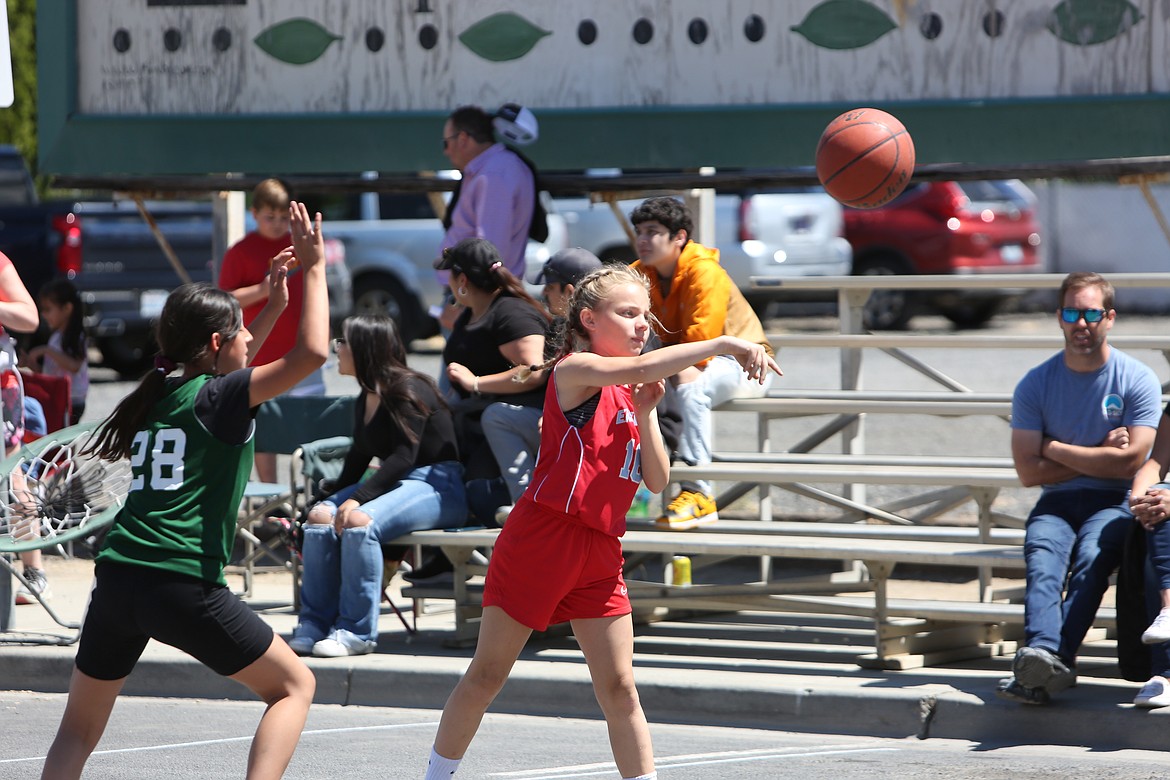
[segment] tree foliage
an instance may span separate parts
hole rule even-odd
[[[14,101],[12,107],[0,108],[0,143],[15,145],[22,153],[33,171],[37,171],[37,86],[35,38],[36,0],[6,0],[8,16],[14,87]]]

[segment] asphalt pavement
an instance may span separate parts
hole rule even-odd
[[[1078,685],[1046,707],[1029,707],[996,699],[995,684],[1010,671],[1010,657],[1000,657],[907,671],[878,671],[860,668],[855,658],[873,648],[873,627],[868,621],[834,615],[749,613],[705,615],[639,625],[635,642],[635,672],[643,704],[651,722],[735,726],[827,734],[967,740],[979,744],[1043,744],[1084,746],[1096,750],[1165,748],[1170,710],[1141,711],[1129,704],[1139,685],[1119,678],[1114,641],[1095,635],[1081,650]],[[409,620],[417,620],[418,633],[410,636],[390,610],[383,611],[377,652],[348,659],[306,659],[318,678],[318,703],[440,709],[471,657],[472,650],[443,644],[455,622],[448,604],[432,601],[415,617],[410,600],[396,598]],[[531,641],[492,710],[519,714],[599,718],[584,662],[570,636],[554,633]],[[66,634],[38,606],[19,606],[15,613],[17,633],[0,636],[0,689],[63,692],[67,688],[75,647],[30,644],[48,634]],[[924,454],[1008,455],[1008,428],[999,420],[874,419],[867,430],[867,451],[878,453],[887,445]],[[220,678],[173,649],[152,643],[125,688],[128,695],[250,699],[247,689]],[[1025,370],[1048,356],[1023,351],[1009,355],[926,354],[918,356],[975,391],[1009,391]],[[45,559],[54,594],[51,604],[66,620],[81,620],[92,577],[92,562],[51,556]],[[276,568],[261,571],[250,603],[281,635],[288,636],[295,624],[289,573]],[[785,389],[839,387],[836,360],[795,350],[781,355]],[[867,356],[865,388],[908,390],[937,389],[888,355]],[[949,581],[926,572],[910,572],[892,582],[890,596],[974,587],[973,583]],[[87,416],[98,417],[131,387],[96,370]],[[1004,332],[1047,332],[1056,328],[1049,318],[1034,316],[996,322]],[[736,419],[719,425],[716,443],[754,440],[752,421]],[[1005,491],[1000,510],[1018,513],[1036,499],[1034,491]],[[1165,332],[1166,317],[1120,323],[1128,333]],[[782,512],[799,517],[816,509],[783,493]],[[353,392],[351,380],[327,373],[329,393]],[[1165,381],[1169,372],[1161,354],[1142,355]],[[803,436],[810,422],[792,421],[778,436]],[[422,352],[411,360],[425,371],[437,366],[437,356]]]
[[[1139,685],[1119,679],[1113,640],[1097,638],[1082,648],[1079,684],[1046,707],[1032,707],[1001,701],[993,694],[997,681],[1008,674],[1011,659],[1003,657],[904,671],[877,671],[858,667],[856,657],[872,648],[874,630],[866,620],[820,615],[741,613],[734,615],[708,615],[639,625],[635,641],[635,672],[643,705],[651,722],[716,725],[857,736],[960,739],[980,744],[1044,744],[1081,746],[1094,749],[1165,749],[1170,710],[1139,711],[1129,704]],[[373,654],[342,659],[305,659],[318,678],[317,703],[439,709],[469,662],[473,650],[444,646],[455,621],[448,604],[432,600],[417,616],[417,634],[410,635],[388,607],[382,610],[378,648]],[[570,635],[555,632],[531,640],[494,707],[495,712],[568,717],[599,718],[584,662]],[[31,643],[72,633],[56,625],[39,605],[16,606],[14,632],[0,636],[0,690],[66,691],[76,647]],[[175,649],[152,642],[124,689],[128,695],[252,700],[246,689],[211,672]],[[92,579],[92,561],[48,557],[47,568],[53,592],[52,606],[65,621],[81,620]],[[290,574],[276,567],[259,572],[250,605],[285,638],[295,625]],[[949,589],[974,587],[972,583],[895,579],[891,596],[932,587],[944,596]],[[413,623],[412,602],[396,595],[400,578],[395,580],[395,601]]]

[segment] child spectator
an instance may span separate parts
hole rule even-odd
[[[51,333],[47,344],[33,348],[29,353],[29,358],[40,372],[52,376],[71,376],[71,406],[70,425],[78,423],[84,412],[89,385],[87,345],[83,322],[83,306],[79,291],[69,280],[61,279],[52,281],[43,286],[38,296],[38,308]]]
[[[290,246],[289,227],[289,212],[290,198],[287,188],[278,179],[270,178],[259,183],[253,190],[251,209],[257,227],[226,251],[218,279],[219,287],[231,293],[242,306],[245,326],[249,325],[265,306],[269,288],[267,276],[271,259]],[[289,303],[261,348],[252,361],[251,366],[266,365],[287,354],[296,341],[304,290],[304,277],[297,269],[293,269],[288,276]],[[292,396],[324,394],[324,374],[318,368],[287,393]],[[276,454],[256,452],[255,467],[260,481],[276,482]]]

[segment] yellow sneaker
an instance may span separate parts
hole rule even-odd
[[[666,530],[688,530],[715,523],[718,519],[716,503],[713,497],[704,493],[684,490],[670,502],[664,514],[655,520],[657,527]]]

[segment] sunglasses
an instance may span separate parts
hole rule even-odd
[[[338,337],[338,338],[333,339],[332,346],[334,354],[338,354],[341,346],[347,343],[345,338]]]
[[[448,149],[450,142],[459,136],[463,131],[459,131],[452,135],[442,138],[442,147],[444,151]]]
[[[1106,310],[1097,308],[1081,309],[1070,307],[1065,307],[1060,310],[1060,314],[1062,321],[1069,324],[1073,324],[1083,317],[1086,323],[1099,323],[1105,316]]]

